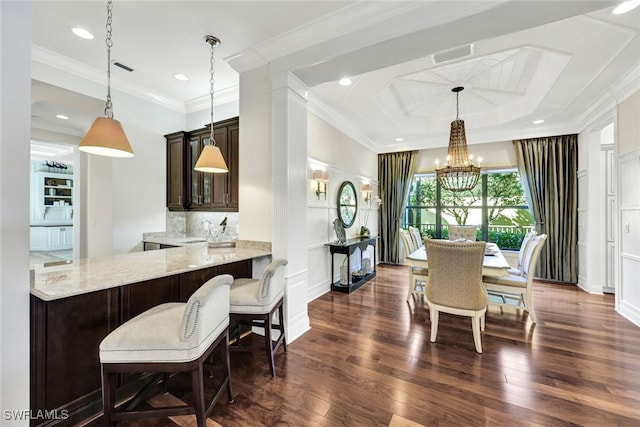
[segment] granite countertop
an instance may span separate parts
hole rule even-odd
[[[77,259],[68,262],[50,263],[38,266],[32,271],[31,284],[31,294],[43,300],[48,301],[139,282],[205,268],[271,255],[270,248],[262,242],[249,242],[240,244],[233,248],[209,248],[206,243],[193,243],[178,247],[160,250],[137,252],[101,257]]]

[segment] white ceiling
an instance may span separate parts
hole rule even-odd
[[[469,144],[580,131],[603,108],[611,107],[626,91],[638,89],[640,78],[640,8],[624,15],[611,15],[612,6],[619,2],[589,0],[525,1],[212,1],[115,1],[113,7],[113,59],[135,69],[130,73],[112,65],[112,87],[186,113],[209,107],[209,46],[203,41],[206,34],[218,36],[223,42],[216,49],[215,82],[216,104],[238,99],[238,73],[269,63],[272,71],[292,70],[309,88],[310,109],[377,152],[447,146],[448,128],[456,113],[454,86],[466,87],[460,94],[460,118],[465,120]],[[105,1],[33,1],[33,60],[100,84],[106,81]],[[105,101],[80,95],[34,81],[32,110],[34,127],[81,136],[96,115],[101,115]],[[82,26],[96,35],[94,41],[83,40],[70,33],[71,26]],[[436,63],[433,55],[446,57],[452,48],[473,53]],[[174,72],[190,76],[188,83],[174,80]],[[339,86],[336,80],[351,76],[352,86]],[[62,112],[71,118],[63,122],[53,116]],[[541,126],[531,124],[536,119],[546,120]]]

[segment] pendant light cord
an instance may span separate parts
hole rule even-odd
[[[107,18],[106,27],[107,35],[105,40],[107,48],[107,93],[105,110],[104,112],[106,117],[113,120],[113,110],[110,91],[110,78],[111,74],[110,70],[111,58],[110,52],[113,45],[112,38],[112,0],[108,0],[107,5]]]
[[[216,145],[214,134],[214,87],[215,81],[214,74],[215,72],[214,67],[215,61],[214,57],[216,41],[214,40],[208,40],[210,47],[210,54],[211,52],[210,61],[210,100],[211,104],[210,115],[211,122],[210,133],[210,144],[214,146]]]

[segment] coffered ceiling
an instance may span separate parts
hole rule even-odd
[[[640,86],[640,8],[622,16],[611,14],[615,1],[497,1],[144,1],[115,0],[113,7],[113,59],[134,69],[133,73],[112,66],[112,88],[186,113],[208,108],[209,50],[203,36],[213,33],[223,41],[216,51],[216,102],[221,103],[238,99],[238,73],[269,63],[272,72],[291,70],[307,87],[310,109],[376,152],[446,146],[449,123],[457,116],[453,86],[465,86],[460,95],[460,118],[465,119],[469,144],[581,131],[597,114]],[[105,1],[33,1],[33,69],[44,64],[72,75],[64,97],[58,96],[41,72],[33,86],[33,126],[81,136],[102,108],[102,100],[74,94],[73,78],[104,84],[106,61],[104,39]],[[95,40],[79,40],[69,29],[80,25],[95,34]],[[62,124],[54,115],[70,110],[70,119]],[[351,77],[352,85],[343,87],[336,82],[343,77]],[[187,83],[173,79],[175,72],[191,77]],[[533,120],[545,120],[536,126]]]

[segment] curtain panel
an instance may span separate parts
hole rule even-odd
[[[381,213],[379,221],[380,238],[379,245],[380,262],[395,263],[400,263],[399,236],[400,222],[413,176],[416,172],[418,151],[403,152],[378,154],[378,176],[380,197],[382,201]]]
[[[565,282],[576,283],[578,278],[577,229],[578,188],[577,190],[578,139],[576,134],[512,141],[516,152],[518,167],[527,200],[534,217],[536,231],[540,234],[544,233],[548,235],[546,244],[541,251],[535,276],[545,279]]]

